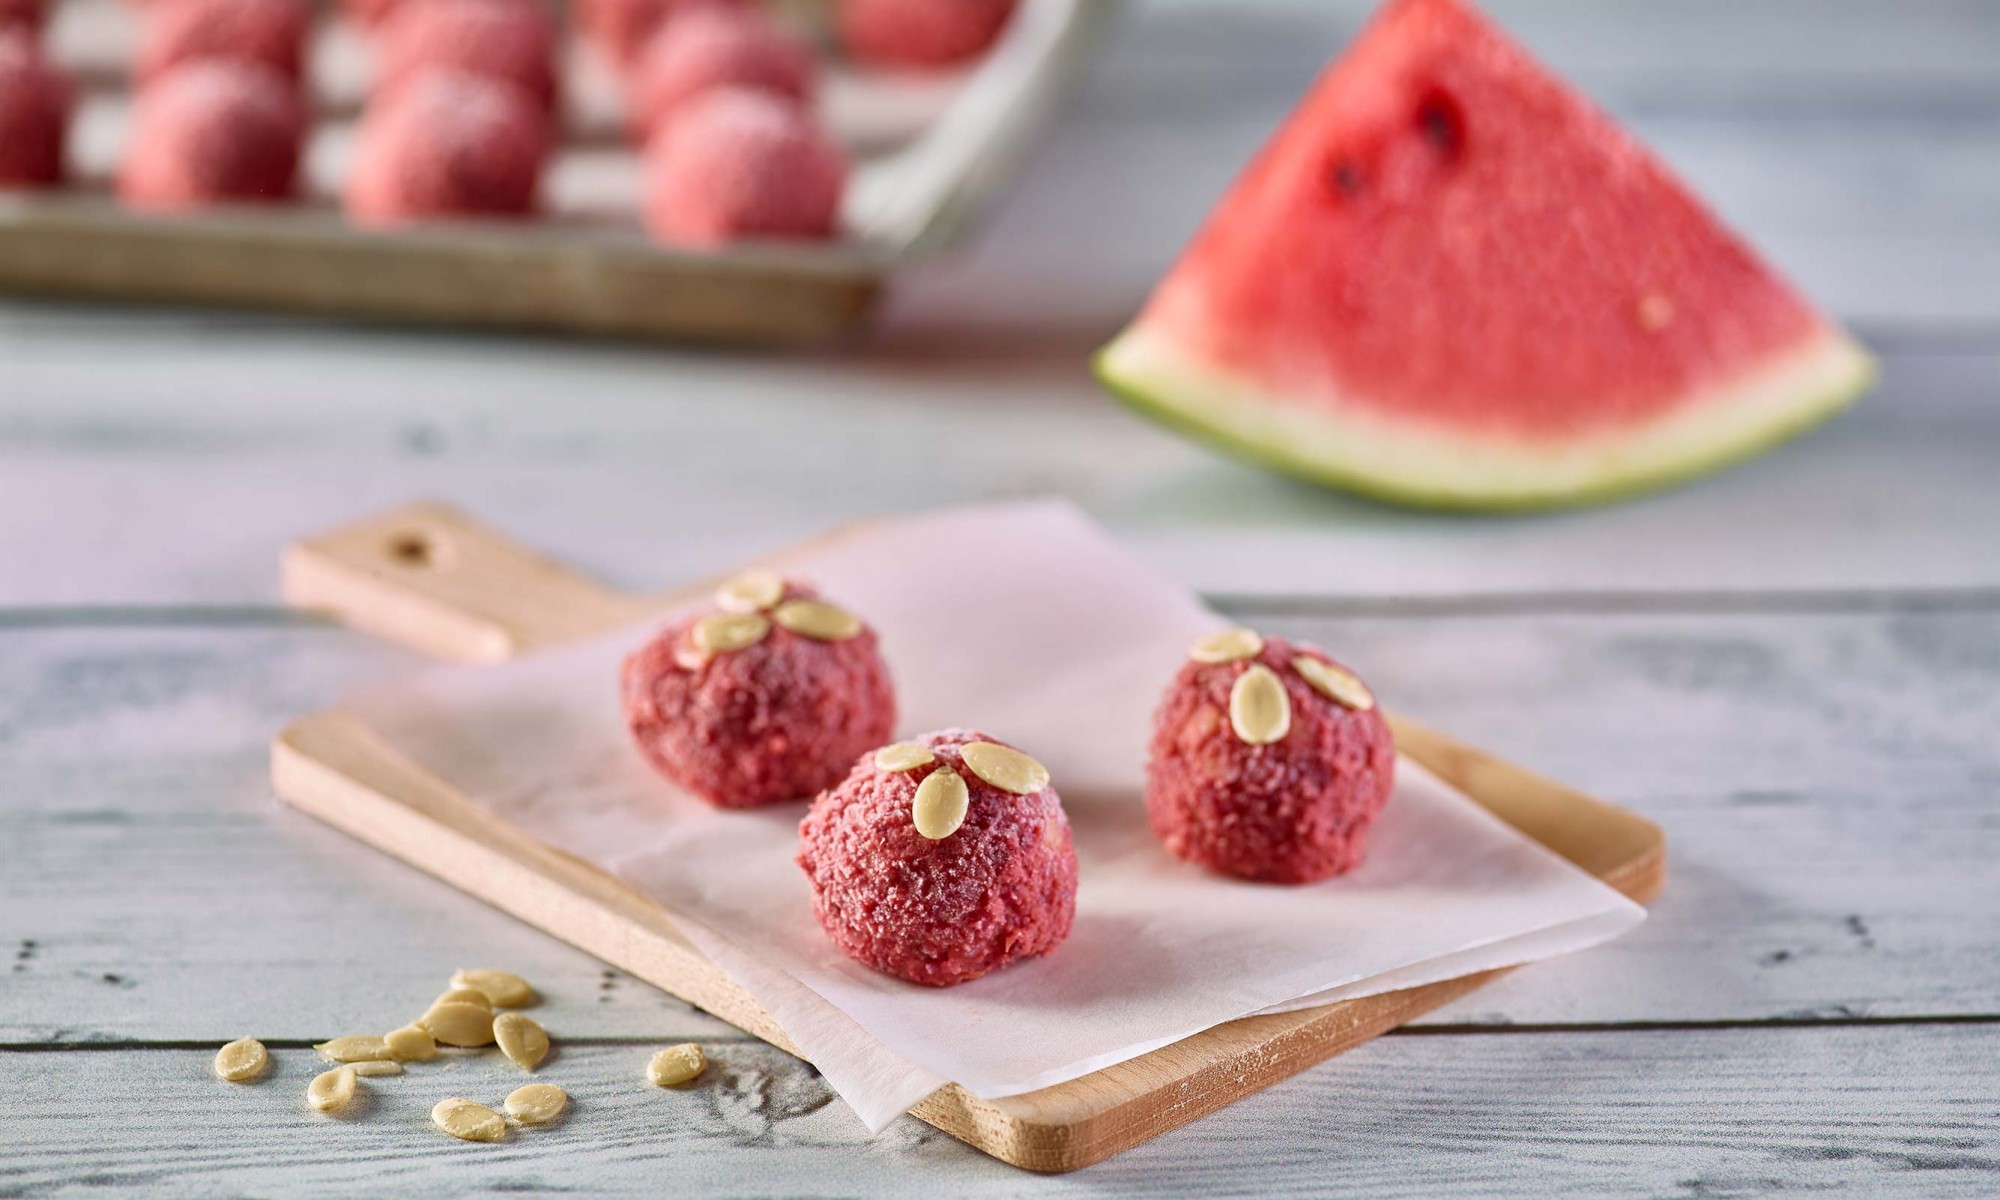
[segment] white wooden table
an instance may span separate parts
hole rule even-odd
[[[1653,6],[1526,0],[1494,6],[1524,37],[1642,133],[1884,357],[1884,386],[1852,416],[1737,473],[1611,510],[1520,520],[1461,520],[1391,511],[1304,489],[1215,458],[1123,415],[1088,382],[1083,356],[1129,312],[1223,183],[1357,21],[1356,3],[1144,5],[979,246],[909,281],[875,346],[820,359],[742,358],[638,347],[413,334],[226,315],[0,306],[0,1196],[537,1192],[946,1195],[1201,1194],[1992,1195],[2000,1190],[2000,272],[2000,7],[1973,0],[1700,0]],[[1336,646],[1407,711],[1659,820],[1670,833],[1673,877],[1649,924],[1611,947],[1521,972],[1432,1017],[1101,1166],[1053,1180],[1015,1172],[908,1119],[872,1141],[802,1064],[271,802],[265,741],[282,723],[414,658],[277,607],[276,552],[284,540],[414,496],[441,496],[627,587],[663,587],[854,515],[1049,491],[1073,496],[1156,562],[1255,623]],[[412,1010],[456,964],[511,966],[541,984],[577,1110],[566,1126],[496,1147],[448,1143],[425,1124],[432,1088],[385,1083],[368,1118],[333,1126],[300,1103],[314,1041]],[[720,1065],[693,1094],[665,1095],[638,1083],[649,1047],[692,1038]],[[228,1088],[206,1074],[214,1045],[250,1030],[279,1048],[267,1086]]]

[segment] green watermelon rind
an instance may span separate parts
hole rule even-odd
[[[1544,443],[1489,437],[1440,425],[1402,428],[1379,414],[1365,420],[1317,412],[1268,394],[1249,381],[1182,358],[1141,325],[1128,330],[1097,354],[1093,364],[1098,379],[1118,400],[1149,418],[1247,461],[1311,482],[1403,506],[1461,512],[1510,513],[1599,504],[1686,482],[1761,454],[1834,416],[1870,388],[1876,376],[1873,359],[1840,330],[1828,327],[1798,348],[1742,372],[1736,384],[1669,409],[1669,415],[1631,429],[1604,429],[1591,441]],[[1399,439],[1403,464],[1386,470],[1366,464],[1362,442]],[[1683,421],[1676,444],[1662,453],[1633,452],[1668,421]],[[1302,439],[1314,441],[1321,453],[1305,452]]]

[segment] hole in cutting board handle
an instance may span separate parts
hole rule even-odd
[[[401,566],[416,570],[441,569],[447,562],[446,546],[443,541],[432,533],[424,530],[410,530],[396,533],[389,539],[386,549],[391,560]]]

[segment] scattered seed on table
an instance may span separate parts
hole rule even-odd
[[[551,1084],[536,1083],[525,1085],[510,1093],[504,1102],[505,1112],[520,1123],[529,1125],[549,1122],[561,1114],[568,1102],[568,1094],[561,1088]]]
[[[534,1020],[519,1012],[504,1012],[492,1021],[492,1035],[505,1056],[523,1069],[533,1071],[543,1060],[550,1050],[550,1041],[544,1029]]]
[[[327,1061],[337,1063],[349,1063],[386,1060],[392,1056],[384,1038],[378,1036],[360,1035],[350,1035],[335,1038],[315,1046],[316,1051]]]
[[[688,1043],[666,1048],[656,1053],[648,1063],[647,1074],[650,1082],[662,1087],[671,1087],[691,1081],[703,1073],[707,1065],[704,1053],[698,1045]]]
[[[264,1045],[254,1038],[246,1037],[228,1043],[219,1049],[214,1060],[214,1073],[222,1079],[233,1082],[247,1082],[262,1075],[268,1064],[268,1054]]]
[[[496,1142],[505,1137],[506,1121],[498,1112],[469,1100],[458,1098],[448,1098],[435,1105],[431,1114],[433,1123],[440,1129],[454,1137],[469,1141]]]
[[[437,1044],[430,1032],[414,1024],[390,1032],[384,1037],[384,1041],[394,1059],[400,1062],[429,1061],[437,1057]]]
[[[312,1107],[322,1113],[334,1114],[346,1109],[352,1102],[357,1092],[357,1076],[352,1066],[340,1066],[319,1075],[312,1081],[307,1090],[307,1097]]]
[[[522,977],[511,972],[489,969],[461,969],[454,973],[450,983],[453,989],[469,989],[485,994],[493,1007],[516,1008],[527,1007],[536,1003],[538,998],[532,986]]]

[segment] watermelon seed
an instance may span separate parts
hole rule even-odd
[[[1441,92],[1435,92],[1424,100],[1417,110],[1417,122],[1422,135],[1442,157],[1453,158],[1461,147],[1463,123],[1456,104],[1449,96]]]
[[[1335,191],[1345,197],[1353,197],[1359,195],[1363,187],[1364,179],[1360,168],[1351,162],[1341,159],[1333,164],[1330,171],[1330,180]]]

